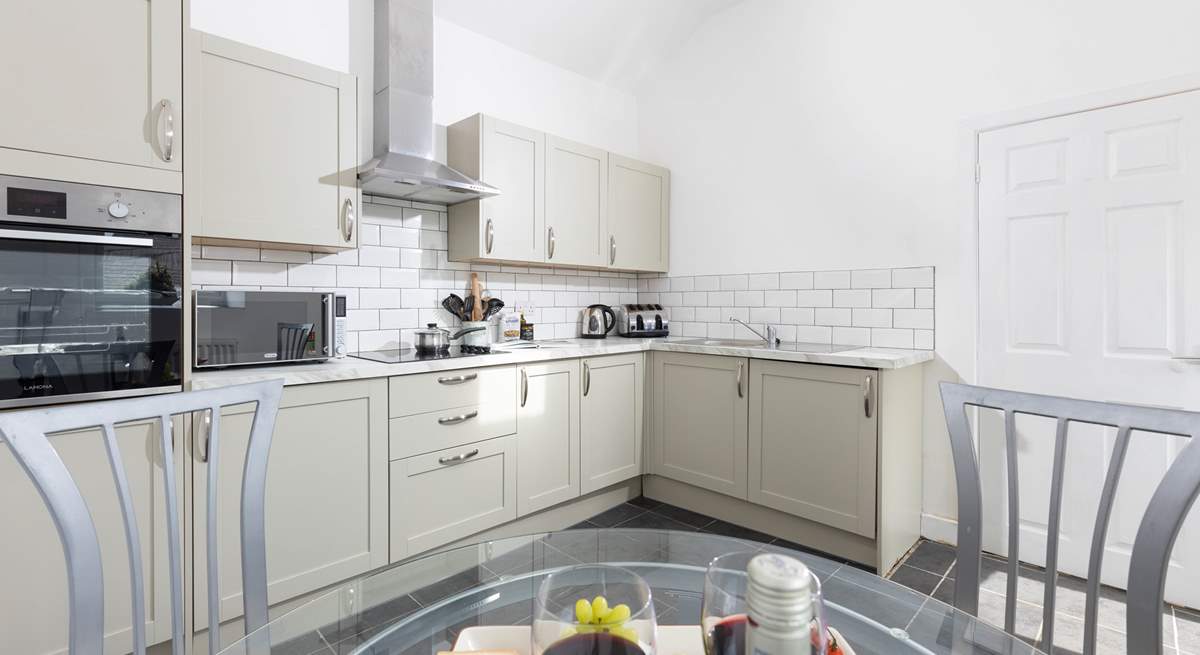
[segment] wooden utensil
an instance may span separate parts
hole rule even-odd
[[[470,280],[472,294],[476,299],[471,312],[471,321],[482,321],[483,305],[480,301],[482,292],[482,288],[477,273],[472,272]]]

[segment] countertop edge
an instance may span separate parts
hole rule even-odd
[[[644,339],[596,340],[575,339],[550,341],[546,347],[511,350],[484,356],[392,364],[347,357],[311,364],[234,368],[192,372],[190,389],[205,389],[272,379],[283,378],[285,386],[368,379],[472,368],[521,364],[535,362],[652,351],[679,352],[887,370],[917,365],[934,359],[935,351],[861,347],[833,353],[799,352],[761,348],[689,343],[683,338],[675,340]]]

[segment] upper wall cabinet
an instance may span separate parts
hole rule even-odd
[[[628,270],[667,271],[668,170],[620,156],[592,147],[477,114],[448,127],[448,165],[502,190],[498,196],[450,206],[449,259],[456,261],[531,263]]]
[[[182,5],[180,0],[67,0],[48,2],[41,0],[5,0],[0,3],[0,75],[4,88],[0,111],[0,166],[6,173],[180,193],[182,189],[181,168],[182,130]]]
[[[453,205],[450,209],[449,258],[456,260],[483,260],[529,262],[543,262],[545,257],[545,185],[546,137],[544,133],[507,123],[492,117],[478,114],[448,127],[448,165],[476,179],[482,179],[503,190],[500,195]]]
[[[666,272],[668,268],[668,247],[670,175],[667,169],[613,154],[609,156],[609,174],[607,228],[609,238],[608,249],[608,264],[614,268]]]
[[[200,95],[199,113],[194,126],[199,145],[201,204],[195,235],[208,240],[236,240],[328,251],[357,247],[357,78],[204,33],[198,40],[200,49],[198,82],[189,81],[189,91]]]
[[[595,267],[606,266],[605,251],[607,232],[605,221],[608,196],[609,155],[604,150],[552,136],[547,136],[546,196],[546,262],[550,264]]]

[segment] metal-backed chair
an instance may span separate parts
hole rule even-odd
[[[314,323],[277,323],[277,358],[281,361],[289,361],[302,358],[310,335],[314,327]]]
[[[951,443],[958,497],[957,568],[953,600],[956,607],[975,616],[978,610],[982,547],[982,494],[979,468],[968,413],[969,406],[1000,410],[1004,414],[1008,510],[1008,561],[1004,629],[1010,633],[1014,630],[1019,556],[1019,503],[1015,416],[1020,413],[1057,420],[1050,494],[1045,565],[1042,648],[1052,654],[1059,532],[1068,425],[1073,422],[1117,428],[1117,435],[1105,477],[1091,539],[1085,609],[1083,655],[1095,654],[1101,567],[1110,515],[1132,431],[1190,438],[1153,493],[1136,535],[1131,555],[1126,598],[1128,644],[1139,644],[1137,653],[1162,653],[1162,608],[1168,563],[1176,537],[1200,489],[1200,449],[1193,438],[1200,435],[1200,413],[1177,410],[1072,399],[943,382],[939,384]]]
[[[243,470],[241,512],[241,548],[244,615],[247,635],[268,623],[264,504],[268,456],[282,389],[282,379],[214,389],[0,413],[0,440],[5,440],[46,504],[60,538],[66,561],[69,597],[69,654],[78,655],[103,653],[104,598],[100,544],[88,505],[47,435],[80,429],[101,428],[124,524],[131,583],[133,654],[144,655],[146,647],[144,590],[141,546],[131,493],[115,432],[115,425],[146,419],[159,420],[168,532],[173,655],[184,653],[182,562],[178,499],[173,462],[172,417],[193,412],[210,412],[207,450],[210,461],[218,461],[221,408],[253,402],[256,406]],[[209,654],[215,653],[219,645],[217,534],[217,465],[207,467],[207,605],[210,619]],[[262,630],[252,646],[264,651],[267,635]]]

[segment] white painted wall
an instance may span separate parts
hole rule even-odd
[[[1083,0],[965,3],[955,0],[895,4],[876,0],[747,0],[708,19],[639,95],[638,115],[642,155],[672,168],[672,275],[936,264],[938,362],[927,370],[925,419],[925,510],[932,516],[955,517],[954,489],[936,379],[973,376],[974,323],[963,308],[975,282],[963,271],[967,209],[962,202],[961,122],[966,118],[1200,70],[1200,44],[1192,32],[1200,17],[1200,4],[1165,0],[1131,2]]]
[[[190,20],[193,28],[339,71],[349,71],[349,19],[348,0],[191,0]]]
[[[634,96],[533,57],[445,20],[435,18],[435,123],[446,125],[478,112],[484,112],[512,122],[533,127],[570,139],[633,156],[638,154],[637,103]]]

